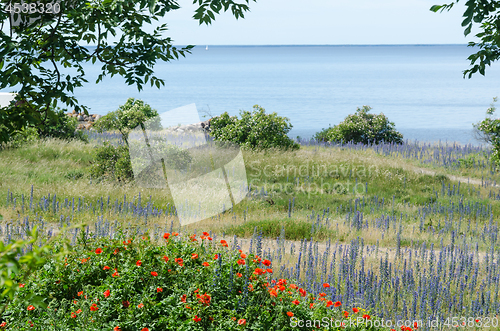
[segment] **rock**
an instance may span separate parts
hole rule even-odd
[[[76,115],[76,110],[74,109],[72,113],[74,115]]]
[[[92,127],[92,123],[88,123],[84,125],[84,128],[88,130]]]
[[[77,128],[77,130],[81,130],[85,129],[85,128],[84,124],[79,124]]]
[[[95,114],[95,121],[99,120],[102,116],[97,114],[96,116]]]
[[[210,119],[203,122],[200,123],[200,125],[205,131],[209,131],[210,127],[210,120]]]
[[[78,115],[77,120],[80,121],[84,121],[84,117],[82,115]]]

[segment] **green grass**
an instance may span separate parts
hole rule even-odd
[[[220,233],[234,234],[249,237],[257,226],[264,236],[278,237],[283,226],[286,230],[286,236],[291,239],[310,238],[311,234],[318,240],[332,239],[346,241],[354,239],[358,233],[345,224],[346,215],[353,210],[357,200],[357,208],[370,221],[383,215],[403,216],[403,225],[408,231],[421,225],[417,208],[438,202],[444,205],[457,204],[461,201],[491,205],[493,214],[500,213],[500,201],[487,199],[490,188],[461,184],[460,195],[442,195],[443,187],[452,189],[459,182],[451,180],[449,170],[441,168],[438,175],[429,175],[415,172],[415,160],[381,156],[370,150],[351,150],[335,147],[324,148],[312,147],[303,147],[297,151],[286,151],[244,152],[248,181],[251,185],[252,195],[216,219],[209,219],[186,227],[191,230],[201,227]],[[143,201],[151,199],[153,205],[164,209],[173,204],[172,197],[163,190],[136,187],[134,183],[98,182],[88,177],[95,145],[49,139],[14,149],[0,150],[0,211],[7,221],[16,219],[18,211],[5,207],[7,189],[20,201],[22,194],[27,198],[33,184],[35,201],[49,194],[57,194],[58,199],[85,197],[86,203],[93,202],[100,198],[122,201],[125,194],[130,202],[141,193]],[[368,243],[374,244],[379,240],[381,246],[394,247],[395,237],[387,235],[380,239],[382,231],[370,233],[367,237]],[[311,233],[312,224],[329,209],[329,226],[324,225],[318,233]],[[478,229],[487,224],[489,217],[470,215],[474,226],[477,221]],[[150,226],[166,226],[173,220],[169,216],[156,220],[151,220]],[[445,218],[438,215],[426,215],[423,224],[437,226],[436,218]],[[91,213],[81,213],[78,218],[91,224],[95,222],[95,215]],[[50,222],[57,222],[58,216],[48,212],[36,211]],[[439,243],[440,238],[423,235],[421,239]],[[124,224],[135,221],[131,216],[119,217]],[[117,219],[111,211],[105,211],[104,216],[110,219]],[[289,214],[290,201],[294,201],[293,208]],[[263,190],[267,192],[263,197],[259,192]],[[481,197],[476,196],[479,190]],[[380,203],[375,206],[376,199]]]

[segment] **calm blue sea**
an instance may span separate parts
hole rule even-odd
[[[86,65],[86,71],[90,76],[88,85],[74,92],[80,102],[89,106],[92,113],[103,114],[115,110],[130,97],[140,98],[161,112],[192,103],[196,104],[202,117],[208,111],[214,116],[226,111],[233,115],[238,114],[240,109],[249,110],[257,103],[269,112],[275,112],[290,119],[294,127],[289,136],[306,138],[325,127],[337,124],[362,105],[370,105],[375,113],[384,113],[408,139],[426,141],[456,141],[462,143],[477,143],[472,136],[472,124],[483,119],[493,97],[500,96],[500,64],[495,64],[487,69],[485,77],[478,74],[471,79],[464,79],[462,71],[468,68],[468,57],[474,50],[464,45],[297,46],[209,46],[208,52],[204,45],[194,48],[193,54],[174,62],[157,64],[155,68],[158,77],[165,79],[167,85],[160,89],[147,87],[139,93],[135,86],[127,86],[121,77],[107,78],[99,84],[93,84],[101,66]]]

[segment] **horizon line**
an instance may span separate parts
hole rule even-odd
[[[199,44],[195,45],[191,44],[183,45],[184,44],[174,45],[174,47],[182,47],[186,46],[191,45],[195,47],[207,47],[205,46],[214,47],[317,47],[346,46],[468,46],[468,44],[459,44],[455,43],[445,44],[431,44],[420,43],[416,44],[252,44],[244,45],[236,44],[238,45],[224,44]],[[84,45],[84,47],[95,47],[98,45]]]

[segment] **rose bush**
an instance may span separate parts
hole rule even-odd
[[[206,231],[201,235],[182,236],[175,232],[163,234],[162,245],[151,244],[148,236],[126,239],[122,235],[116,239],[103,238],[86,241],[75,246],[73,251],[62,260],[48,260],[45,265],[19,284],[19,291],[1,318],[0,327],[4,330],[144,330],[316,330],[314,326],[304,324],[300,327],[292,327],[296,321],[330,320],[345,324],[347,330],[352,329],[349,325],[349,319],[375,319],[369,313],[357,307],[343,307],[340,300],[331,300],[330,284],[324,282],[321,293],[309,293],[298,284],[291,280],[273,278],[273,262],[261,257],[230,248],[225,240],[214,240]],[[34,306],[25,300],[32,295],[43,298],[47,306]],[[357,326],[356,330],[376,330]]]

